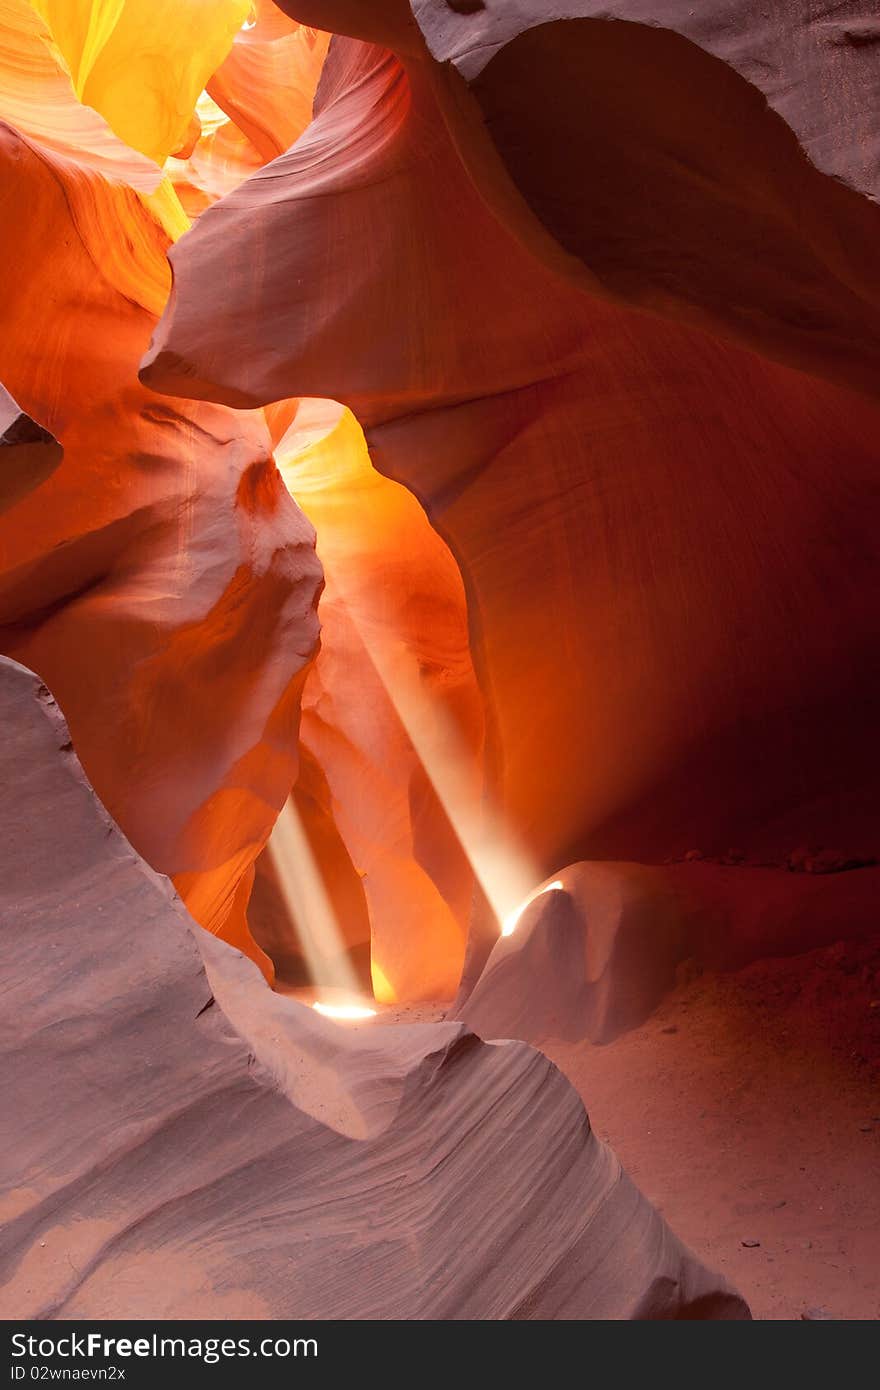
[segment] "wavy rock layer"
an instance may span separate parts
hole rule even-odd
[[[871,388],[875,333],[865,280],[864,234],[835,207],[838,192],[858,222],[877,208],[794,153],[804,183],[779,175],[769,134],[747,127],[759,162],[743,158],[743,122],[730,118],[732,148],[689,148],[724,112],[724,81],[751,92],[742,76],[678,37],[689,61],[713,63],[721,83],[691,83],[675,52],[656,68],[695,102],[659,168],[674,164],[668,194],[681,214],[660,234],[645,221],[657,198],[620,203],[620,188],[598,174],[570,185],[599,220],[602,240],[641,266],[666,266],[677,293],[658,297],[637,284],[612,291],[652,308],[650,315],[612,302],[592,263],[562,252],[515,188],[462,80],[418,50],[399,4],[370,10],[371,37],[397,43],[404,61],[361,41],[332,44],[311,126],[293,148],[209,211],[172,252],[176,287],[142,370],[144,380],[175,393],[253,406],[296,392],[341,399],[363,422],[375,467],[413,490],[459,564],[467,593],[473,657],[487,710],[490,793],[537,865],[536,880],[581,857],[665,858],[698,843],[715,853],[734,843],[771,856],[805,839],[873,853],[880,835],[873,711],[880,688],[873,608],[865,596],[876,592],[880,411],[835,381]],[[748,333],[696,304],[691,272],[720,283],[719,300],[743,306]],[[291,5],[298,18],[359,28],[354,6]],[[627,48],[611,47],[604,87],[629,92]],[[634,24],[609,25],[615,43],[667,40]],[[533,114],[537,123],[560,46],[552,34]],[[563,110],[577,140],[593,140],[592,112]],[[519,68],[498,87],[512,103],[530,91]],[[548,177],[565,142],[559,131],[545,142]],[[748,198],[773,254],[756,252]],[[633,152],[644,148],[630,121],[616,138]],[[474,12],[477,26],[502,13],[495,4]],[[761,188],[780,200],[771,220]],[[766,355],[731,344],[731,333]],[[447,11],[449,27],[472,22]],[[815,90],[809,64],[800,85]]]
[[[0,375],[24,412],[52,434],[64,450],[63,463],[33,481],[0,520],[0,649],[32,665],[64,702],[77,751],[112,814],[151,864],[172,876],[198,921],[248,947],[269,966],[248,935],[244,912],[251,868],[294,781],[300,691],[317,639],[316,601],[322,580],[312,530],[290,498],[272,461],[265,421],[212,406],[186,407],[140,387],[135,370],[168,287],[167,236],[140,195],[160,185],[160,169],[121,144],[97,115],[76,104],[64,74],[47,64],[48,50],[37,28],[18,13],[20,43],[12,50],[32,80],[4,88],[0,111],[22,127],[0,126],[0,162],[3,172],[0,286],[5,306]]]
[[[9,1007],[0,1037],[4,1124],[16,1132],[4,1136],[3,1310],[11,1317],[631,1318],[748,1317],[743,1301],[684,1249],[594,1136],[575,1092],[547,1059],[520,1043],[484,1044],[459,1024],[346,1031],[269,992],[250,962],[194,926],[168,884],[146,868],[104,812],[82,775],[57,706],[35,676],[5,660],[0,665],[3,778],[20,789],[15,806],[3,802],[2,946]],[[193,933],[206,952],[207,978]]]
[[[263,162],[270,160],[291,146],[310,123],[314,96],[330,39],[329,35],[289,21],[271,0],[259,0],[252,6],[253,22],[239,30],[228,55],[208,83],[209,94],[248,138]]]

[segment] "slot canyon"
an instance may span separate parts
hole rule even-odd
[[[24,1320],[875,1320],[880,1317],[880,127],[880,17],[860,0],[0,0],[0,602],[2,1034],[0,1317]]]

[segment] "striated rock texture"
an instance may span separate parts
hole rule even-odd
[[[252,867],[295,776],[300,693],[317,638],[316,603],[322,580],[311,528],[293,503],[273,464],[265,419],[210,405],[187,406],[142,388],[135,370],[167,293],[167,233],[159,214],[173,208],[173,195],[158,166],[118,140],[98,113],[77,103],[69,77],[52,57],[46,31],[24,0],[3,0],[1,60],[12,75],[0,94],[0,164],[3,170],[0,275],[4,307],[0,376],[22,410],[54,436],[65,452],[58,467],[32,472],[30,485],[0,517],[0,649],[32,665],[64,702],[76,750],[106,805],[147,861],[173,878],[195,918],[268,962],[249,937],[244,912]]]
[[[259,0],[250,6],[250,19],[237,31],[226,57],[209,79],[198,101],[188,139],[164,165],[184,206],[191,216],[197,216],[216,199],[237,186],[241,180],[291,145],[310,123],[313,99],[331,36],[290,21],[270,0]]]
[[[20,789],[15,803],[2,802],[2,948],[8,1007],[2,1024],[3,1232],[0,1241],[3,1312],[13,1318],[198,1317],[319,1318],[746,1318],[743,1301],[682,1246],[593,1134],[576,1093],[548,1060],[521,1043],[485,1044],[460,1024],[344,1030],[269,991],[250,962],[194,925],[168,883],[148,870],[103,810],[82,774],[56,704],[34,674],[0,660],[3,781]]]
[[[257,0],[251,7],[252,20],[237,32],[230,52],[206,85],[210,95],[249,140],[264,163],[285,151],[299,137],[311,121],[313,100],[331,36],[290,21],[271,0]]]
[[[176,286],[141,371],[145,382],[176,394],[252,407],[296,393],[336,398],[364,424],[374,466],[413,490],[458,563],[467,595],[472,654],[486,710],[488,792],[543,876],[581,858],[659,859],[699,843],[715,853],[734,842],[770,855],[806,839],[871,853],[880,839],[873,712],[880,689],[876,636],[879,411],[877,406],[876,135],[865,92],[868,44],[842,38],[834,24],[870,26],[864,5],[848,5],[829,25],[775,6],[760,23],[748,7],[713,4],[687,16],[621,4],[619,20],[592,19],[590,7],[415,5],[428,49],[405,4],[293,3],[293,17],[355,35],[332,43],[310,127],[291,149],[214,206],[171,252]]]

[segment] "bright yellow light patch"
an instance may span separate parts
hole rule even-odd
[[[334,1005],[316,1001],[312,1006],[314,1010],[322,1015],[335,1020],[344,1021],[362,1020],[376,1015],[376,1010],[365,1006],[353,1005]]]
[[[200,94],[231,48],[232,40],[250,14],[250,0],[32,0],[35,9],[44,18],[68,67],[79,99],[100,112],[123,141],[160,163],[182,146]]]
[[[371,978],[374,996],[379,1003],[396,1003],[396,996],[393,987],[385,974],[376,962],[371,961]]]

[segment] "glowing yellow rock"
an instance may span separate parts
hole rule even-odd
[[[183,144],[200,93],[229,50],[235,36],[250,13],[250,0],[32,0],[35,9],[44,18],[67,65],[79,100],[101,113],[124,142],[160,163]]]

